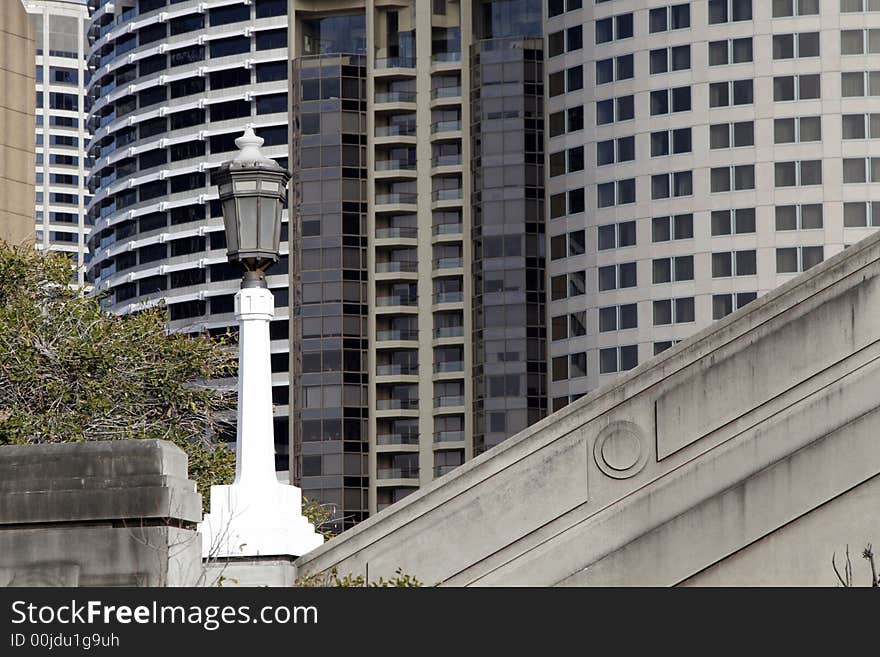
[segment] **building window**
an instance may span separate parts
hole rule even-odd
[[[661,242],[673,240],[693,239],[693,214],[681,214],[673,216],[656,217],[652,219],[652,242]]]
[[[652,91],[650,95],[650,113],[652,116],[670,113],[689,111],[691,110],[691,90],[689,86],[685,86],[671,89]]]
[[[611,306],[599,308],[599,332],[605,332],[637,328],[638,322],[637,304],[627,304],[618,306]]]
[[[752,0],[708,0],[708,24],[715,24],[736,21],[752,20]]]
[[[718,320],[745,306],[757,298],[757,293],[753,292],[743,292],[735,294],[725,294],[713,295],[712,300],[713,316],[713,320]]]
[[[822,204],[804,204],[802,205],[787,205],[775,207],[775,226],[777,231],[794,230],[803,229],[803,230],[823,228],[823,208]],[[846,212],[843,217],[846,219]]]
[[[691,69],[690,45],[683,45],[667,48],[663,48],[650,51],[649,56],[649,68],[651,74],[664,73],[671,71],[686,70]]]
[[[599,353],[600,365],[600,373],[611,373],[621,371],[626,371],[635,368],[638,364],[638,352],[637,345],[624,346],[601,349]]]
[[[739,276],[756,275],[756,250],[745,250],[741,251],[712,253],[712,278]]]
[[[744,122],[716,124],[709,126],[709,141],[711,149],[718,149],[734,147],[754,146],[754,121],[746,121]]]
[[[712,236],[755,233],[756,229],[756,213],[755,208],[742,208],[733,210],[720,210],[712,211],[711,216],[711,232]]]
[[[598,291],[604,291],[633,287],[636,287],[637,283],[636,262],[599,267],[598,272]]]
[[[751,104],[754,102],[753,79],[711,83],[709,86],[709,104],[710,108],[723,107],[727,107],[731,105],[740,105]]]
[[[602,100],[596,102],[596,109],[597,125],[601,125],[635,119],[634,102],[634,96],[630,95],[613,99]]]
[[[741,38],[709,42],[708,47],[708,62],[710,66],[744,63],[753,61],[752,37]]]
[[[597,187],[597,204],[598,208],[612,207],[612,206],[630,204],[636,202],[636,182],[634,178],[614,182],[600,183]]]
[[[806,75],[786,76],[773,77],[774,101],[786,101],[816,99],[820,98],[821,94],[820,78],[819,74],[804,74]]]
[[[820,54],[820,49],[819,32],[806,32],[808,33],[788,34],[779,34],[773,35],[773,60],[812,57],[818,57]]]
[[[663,198],[690,196],[693,194],[693,183],[691,170],[673,173],[652,175],[651,182],[652,200],[665,199]]]
[[[843,183],[849,183],[880,182],[880,157],[876,158],[845,158],[843,161]]]
[[[636,221],[629,221],[627,222],[599,226],[597,231],[598,237],[598,250],[605,250],[617,248],[622,248],[636,245]]]
[[[847,202],[843,204],[844,218],[844,227],[851,227],[880,226],[880,202]]]
[[[629,38],[633,36],[633,14],[630,13],[597,20],[595,23],[595,42],[597,45],[615,40],[619,40]]]
[[[714,193],[721,192],[747,190],[755,188],[755,180],[754,165],[739,165],[735,166],[719,167],[710,169],[710,191]]]
[[[775,163],[774,167],[775,175],[775,187],[784,187],[804,185],[817,185],[822,183],[822,173],[821,160],[804,160],[802,161]],[[844,160],[844,170],[846,173],[846,160]],[[845,177],[844,182],[848,182]]]
[[[774,144],[800,142],[821,141],[821,117],[815,116],[813,117],[804,117],[780,119],[774,119]]]
[[[653,325],[656,326],[668,325],[678,323],[687,323],[695,321],[694,297],[683,298],[660,300],[653,301]]]
[[[824,260],[824,246],[803,246],[805,247],[776,248],[776,265],[777,273],[796,273],[806,271]]]
[[[614,58],[610,58],[596,61],[596,85],[613,82],[615,80],[629,79],[634,77],[634,59],[632,53]]]
[[[656,33],[671,30],[682,29],[690,27],[690,5],[686,3],[665,7],[654,8],[649,10],[649,33]]]
[[[599,142],[597,144],[597,166],[635,160],[635,136],[630,136]],[[553,175],[552,158],[551,154],[551,176]]]
[[[655,259],[652,262],[652,283],[656,284],[692,280],[694,279],[694,260],[692,255]]]
[[[815,15],[819,14],[819,4],[820,0],[772,0],[772,15],[774,18],[779,17],[784,17],[808,15]],[[844,2],[849,0],[842,0]],[[859,2],[862,0],[855,0]]]

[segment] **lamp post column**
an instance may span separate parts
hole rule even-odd
[[[270,344],[269,325],[274,313],[274,299],[272,293],[264,287],[243,287],[235,296],[235,316],[239,323],[239,362],[237,428],[236,468],[234,483],[244,486],[258,486],[276,482],[274,452]]]

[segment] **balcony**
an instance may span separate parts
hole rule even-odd
[[[433,123],[432,122],[431,129],[432,134],[435,134],[449,132],[461,131],[462,127],[462,123],[461,120],[446,120]]]
[[[386,433],[382,434],[377,434],[376,441],[378,445],[417,445],[419,441],[419,437],[418,433]]]
[[[444,395],[433,398],[434,408],[442,407],[453,407],[464,406],[465,400],[463,395]]]
[[[395,91],[379,92],[377,91],[375,95],[375,104],[390,103],[416,103],[417,93],[413,91]]]
[[[386,160],[377,160],[375,163],[375,170],[378,171],[404,170],[405,171],[415,171],[417,167],[416,162],[399,159],[388,159]]]
[[[460,84],[455,86],[447,86],[432,88],[431,95],[432,100],[447,98],[457,98],[461,96],[462,90]]]
[[[451,51],[449,52],[441,52],[432,54],[432,62],[461,62],[461,51]]]
[[[375,197],[375,205],[392,205],[396,204],[405,205],[416,205],[418,200],[418,193],[402,192],[392,192],[390,193],[377,193]]]
[[[449,326],[447,327],[434,327],[433,334],[434,338],[442,338],[463,337],[464,333],[464,329],[463,326]]]
[[[459,257],[443,257],[433,259],[433,270],[460,268],[463,267],[463,258]]]
[[[375,59],[374,68],[380,70],[395,68],[415,68],[416,63],[416,59],[412,57],[404,57],[398,56],[396,57],[383,57]]]
[[[376,273],[418,272],[418,261],[387,261],[385,262],[376,262]]]
[[[464,365],[463,361],[447,361],[447,362],[434,363],[434,373],[449,373],[453,372],[460,373],[464,371]]]
[[[403,399],[390,398],[386,399],[376,399],[376,410],[403,410],[418,409],[419,405],[419,399]]]
[[[444,475],[461,466],[459,465],[439,465],[434,467],[434,476],[439,477]]]
[[[463,223],[445,223],[443,224],[437,224],[432,227],[432,234],[436,236],[443,235],[461,234],[463,230]]]
[[[377,468],[377,479],[418,479],[419,475],[419,468],[415,467],[408,468]]]
[[[435,304],[446,303],[456,303],[463,302],[463,291],[445,291],[443,292],[438,292],[433,294],[433,301]]]
[[[376,228],[375,233],[375,237],[378,239],[393,239],[397,238],[416,239],[418,235],[418,231],[417,227],[385,227],[383,228]]]
[[[418,340],[418,329],[389,329],[385,330],[377,330],[376,335],[376,341],[411,341]]]
[[[436,431],[433,435],[433,439],[435,443],[454,442],[460,442],[465,440],[465,432],[462,430],[448,430],[444,431]]]
[[[417,296],[413,295],[385,295],[385,296],[376,296],[376,306],[417,306]]]
[[[378,137],[403,136],[415,136],[417,131],[416,124],[412,123],[385,125],[377,125],[375,129],[375,136]]]
[[[462,165],[462,156],[460,152],[459,154],[437,155],[433,156],[431,162],[432,167],[451,166],[458,166]]]
[[[399,376],[418,375],[418,365],[402,364],[376,364],[376,376]]]
[[[432,191],[432,201],[448,201],[461,200],[463,197],[463,188],[452,188],[450,189],[438,189]]]

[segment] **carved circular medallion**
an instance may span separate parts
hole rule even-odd
[[[641,471],[646,464],[649,452],[647,442],[638,426],[630,422],[618,421],[612,423],[603,429],[597,437],[594,446],[594,458],[599,468],[607,475],[613,478],[622,479],[629,478]]]

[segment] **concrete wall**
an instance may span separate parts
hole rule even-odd
[[[20,0],[4,0],[0,5],[0,122],[0,239],[15,244],[33,240],[35,209],[35,67],[34,41],[27,16]]]
[[[566,408],[298,560],[300,573],[338,568],[340,574],[370,572],[371,579],[391,575],[398,567],[426,582],[453,585],[543,585],[834,584],[831,557],[849,545],[856,558],[877,529],[877,510],[869,510],[880,472],[879,414],[876,395],[880,380],[880,235],[858,244],[605,387]]]
[[[0,446],[0,586],[175,586],[200,584],[205,578],[201,558],[201,537],[194,529],[201,516],[201,497],[187,478],[187,459],[184,452],[169,442],[151,440],[136,440],[52,445]]]

